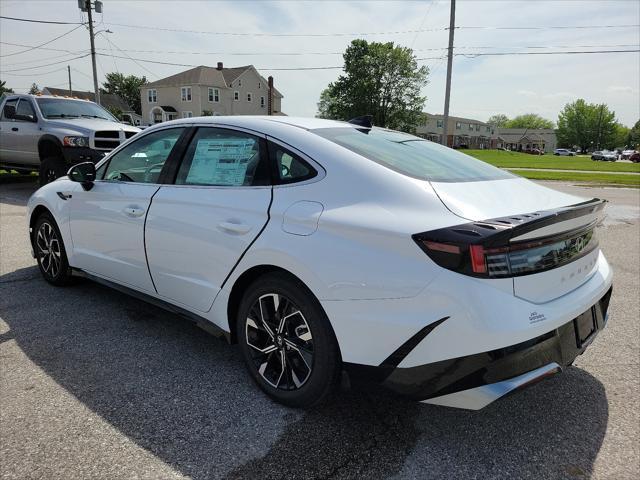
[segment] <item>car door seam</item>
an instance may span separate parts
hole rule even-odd
[[[271,195],[270,200],[267,211],[267,219],[262,227],[258,233],[242,253],[223,281],[219,289],[222,290],[233,273],[247,252],[261,235],[267,226],[270,220],[270,211],[273,201],[274,194],[272,185],[270,191]]]
[[[148,216],[152,205],[153,199],[162,187],[163,186],[158,186],[157,190],[153,194],[150,199],[145,215],[143,227],[143,247],[145,256],[145,260],[147,268],[154,290],[158,295],[158,292],[151,272],[148,258],[146,242],[146,225]]]

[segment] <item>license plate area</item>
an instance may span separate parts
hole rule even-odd
[[[595,307],[591,307],[591,308],[574,319],[574,325],[576,340],[576,345],[578,349],[580,349],[587,345],[592,339],[597,330]]]

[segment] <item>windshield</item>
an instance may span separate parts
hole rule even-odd
[[[493,180],[515,178],[512,174],[450,148],[410,135],[385,129],[328,128],[311,130],[316,134],[356,153],[366,158],[405,175],[423,180],[438,182],[463,182]]]
[[[61,118],[98,118],[116,122],[118,121],[107,111],[95,103],[88,101],[69,100],[52,98],[37,98],[36,100],[41,111],[44,117],[48,119]]]

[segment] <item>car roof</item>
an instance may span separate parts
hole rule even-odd
[[[205,124],[235,126],[258,130],[268,130],[272,127],[278,125],[287,125],[309,130],[324,128],[355,128],[356,126],[347,122],[315,118],[282,116],[261,116],[240,115],[236,116],[217,116],[195,117],[174,120],[157,124],[151,127],[172,124]]]

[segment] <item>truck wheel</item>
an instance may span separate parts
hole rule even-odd
[[[60,177],[64,176],[67,172],[65,163],[63,159],[59,157],[45,157],[41,163],[39,173],[39,182],[41,186],[45,185]]]

